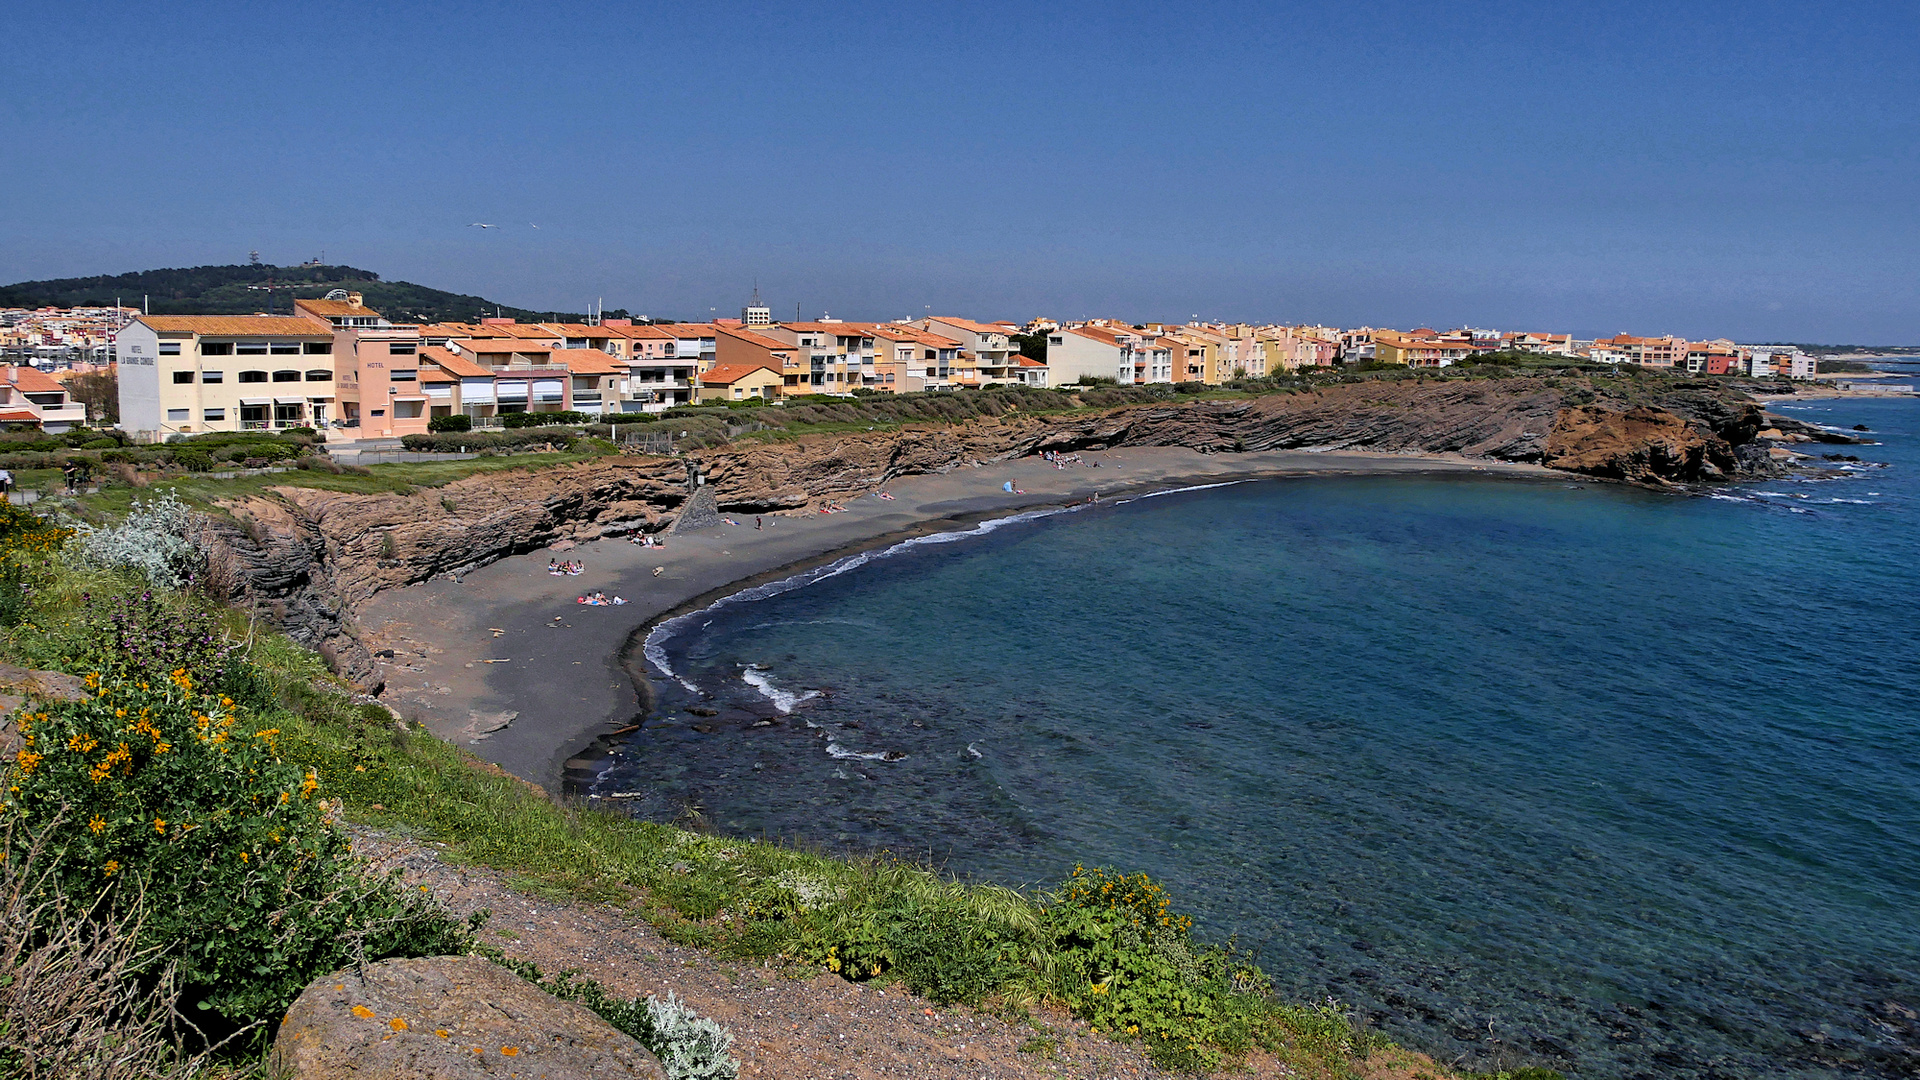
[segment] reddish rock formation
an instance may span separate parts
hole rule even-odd
[[[1637,407],[1618,413],[1591,404],[1564,410],[1547,441],[1542,463],[1552,468],[1641,483],[1699,480],[1709,476],[1723,476],[1737,468],[1731,445],[1716,435],[1700,431],[1677,414],[1648,407]]]

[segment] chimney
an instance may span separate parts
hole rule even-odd
[[[356,308],[364,306],[363,301],[363,294],[359,292],[348,292],[348,302],[351,306]]]

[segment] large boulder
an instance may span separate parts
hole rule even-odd
[[[271,1054],[270,1073],[296,1080],[494,1080],[546,1078],[576,1080],[666,1080],[658,1060],[639,1043],[582,1006],[557,999],[486,959],[471,956],[389,960],[323,977],[301,993],[282,1022]]]
[[[31,669],[0,663],[0,758],[12,758],[23,747],[23,739],[14,723],[13,714],[31,701],[52,702],[84,700],[88,695],[82,679],[64,673]]]

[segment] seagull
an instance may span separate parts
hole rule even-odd
[[[537,229],[540,227],[536,224],[530,223],[531,228]]]
[[[489,229],[495,227],[494,225],[481,223],[470,223],[468,227],[478,227],[484,229]]]

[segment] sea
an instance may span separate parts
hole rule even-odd
[[[1078,863],[1151,873],[1197,921],[1195,935],[1250,953],[1289,1000],[1334,1000],[1392,1039],[1469,1069],[1543,1065],[1573,1077],[1914,1077],[1920,1060],[1920,400],[1850,398],[1774,406],[1787,415],[1873,440],[1869,446],[1809,446],[1820,474],[1681,495],[1577,480],[1448,475],[1275,479],[1148,493],[1080,508],[1022,514],[851,556],[643,631],[659,708],[615,755],[594,788],[640,814],[831,850],[895,852],[969,878],[1044,890]]]

